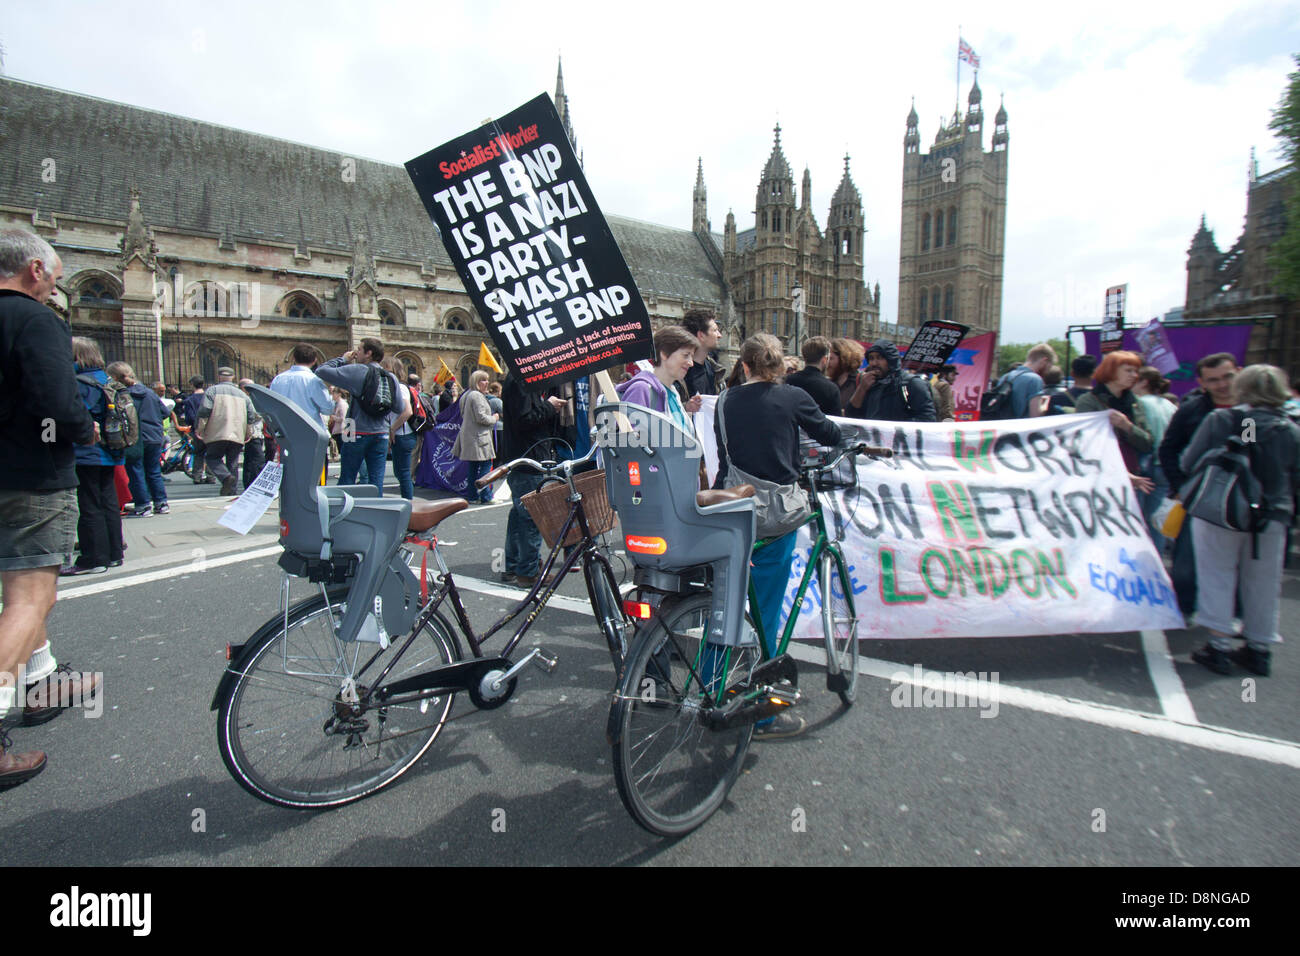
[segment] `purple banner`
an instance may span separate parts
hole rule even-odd
[[[1147,325],[1137,330],[1136,339],[1142,360],[1167,376],[1180,369],[1180,364],[1163,325],[1159,319],[1153,319]]]
[[[1162,372],[1171,380],[1170,392],[1181,397],[1197,386],[1195,371],[1196,362],[1204,356],[1220,352],[1232,353],[1239,365],[1243,365],[1252,327],[1250,323],[1217,326],[1164,326],[1163,330],[1169,350],[1177,357],[1177,368],[1170,372]],[[1129,329],[1124,331],[1122,349],[1143,355],[1138,339],[1143,329]],[[1099,333],[1084,331],[1085,352],[1099,357]]]
[[[461,428],[462,420],[459,402],[455,402],[437,416],[434,427],[425,431],[415,482],[421,488],[443,489],[459,494],[464,494],[468,486],[468,465],[451,454]]]

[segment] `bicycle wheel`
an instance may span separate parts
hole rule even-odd
[[[320,595],[292,607],[286,629],[280,615],[270,621],[251,639],[255,642],[221,703],[218,720],[219,746],[224,762],[236,781],[254,796],[280,806],[297,809],[320,809],[338,806],[361,799],[394,782],[424,754],[440,733],[453,704],[454,694],[394,706],[369,708],[341,732],[338,706],[353,687],[364,694],[366,680],[376,678],[396,656],[406,638],[395,639],[385,651],[372,642],[341,643],[335,636],[330,614],[340,619],[343,612],[342,595],[333,595],[329,609]],[[385,679],[391,682],[460,659],[459,641],[445,621],[437,614],[426,623]],[[358,677],[358,672],[378,652],[380,656]]]
[[[608,644],[616,675],[621,670],[627,653],[628,622],[623,610],[621,598],[603,564],[595,560],[584,561],[584,569],[589,595],[598,624]]]
[[[752,734],[752,723],[717,731],[707,729],[699,719],[703,698],[700,680],[709,681],[715,700],[725,697],[726,689],[745,681],[760,659],[758,648],[720,648],[704,640],[712,602],[708,593],[667,601],[633,641],[611,713],[614,767],[619,794],[627,810],[640,825],[659,836],[681,836],[701,825],[723,803],[741,768]]]
[[[855,697],[860,653],[857,635],[857,621],[850,583],[842,554],[835,546],[828,546],[819,563],[818,575],[821,592],[821,604],[827,655],[827,689],[839,694],[844,707],[850,707]]]

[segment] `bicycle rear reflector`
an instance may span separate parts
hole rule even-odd
[[[667,549],[667,543],[663,538],[637,535],[629,535],[625,537],[626,549],[637,553],[652,554],[664,554]]]
[[[623,606],[624,610],[630,618],[641,620],[648,620],[652,615],[653,610],[650,604],[644,602],[629,600],[623,600]]]

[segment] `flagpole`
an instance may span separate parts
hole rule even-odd
[[[961,42],[961,28],[959,24],[959,42],[957,60],[955,99],[955,113],[959,109],[960,99],[960,82]]]

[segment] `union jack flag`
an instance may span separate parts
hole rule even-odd
[[[978,69],[980,65],[979,57],[967,42],[959,38],[959,60],[964,60],[970,64],[973,68]]]

